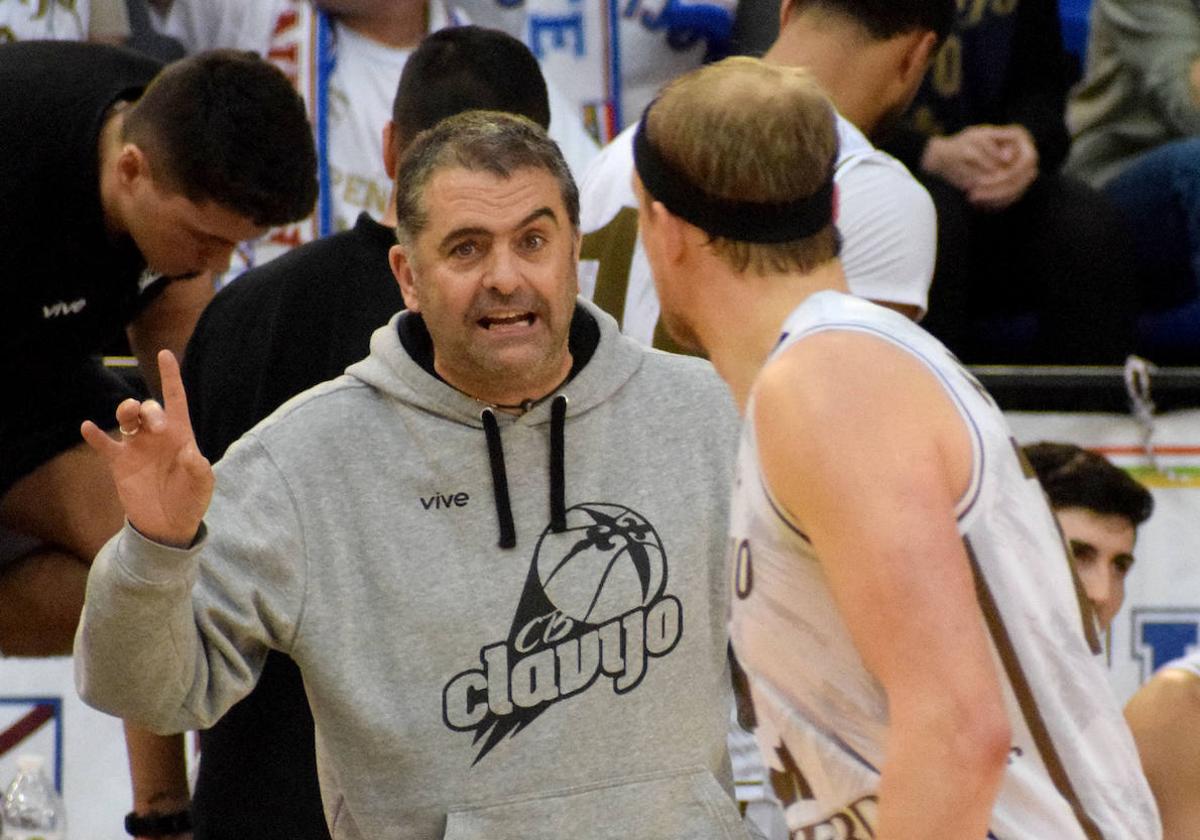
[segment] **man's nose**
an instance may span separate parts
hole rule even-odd
[[[1103,629],[1107,629],[1119,606],[1118,599],[1116,574],[1109,563],[1097,563],[1082,576],[1085,592],[1095,611]]]
[[[523,281],[519,259],[511,249],[506,247],[496,247],[491,252],[489,264],[485,273],[484,284],[488,287],[503,295],[509,295],[518,288]]]

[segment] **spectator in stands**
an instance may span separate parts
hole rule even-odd
[[[1059,174],[1069,146],[1063,116],[1067,82],[1057,5],[1054,0],[1008,0],[984,3],[960,3],[954,31],[935,59],[932,71],[902,125],[884,147],[905,162],[927,186],[938,210],[938,262],[925,326],[967,362],[1120,363],[1132,348],[1135,292],[1123,230],[1115,212],[1091,188]]]
[[[1133,235],[1141,297],[1137,351],[1160,363],[1200,364],[1200,140],[1194,137],[1200,130],[1200,8],[1191,0],[1094,0],[1085,77],[1072,96],[1067,119],[1075,138],[1066,170],[1100,188],[1120,210]]]
[[[220,459],[231,443],[292,396],[340,373],[367,354],[370,335],[405,305],[388,263],[388,250],[397,241],[394,187],[379,222],[363,211],[353,228],[302,246],[241,276],[218,294],[201,319],[189,345],[183,370],[199,449],[213,461]],[[329,836],[321,806],[315,760],[313,722],[297,666],[286,654],[270,652],[256,688],[201,737],[201,759],[193,797],[194,840],[326,840]],[[498,31],[468,26],[442,29],[426,37],[409,58],[401,74],[383,146],[382,169],[394,177],[398,157],[418,133],[463,110],[483,108],[520,114],[546,127],[550,119],[546,88],[536,60],[522,43]]]
[[[198,315],[213,294],[209,277],[184,278],[224,268],[236,243],[310,212],[316,192],[314,147],[302,103],[279,71],[253,56],[225,51],[203,54],[167,67],[131,52],[99,45],[29,41],[0,46],[0,253],[0,276],[6,279],[6,303],[0,311],[0,365],[8,393],[0,419],[0,527],[30,540],[22,556],[7,559],[0,570],[0,647],[7,654],[44,655],[69,653],[91,558],[124,521],[114,486],[100,458],[79,439],[80,422],[89,418],[114,431],[113,409],[133,391],[92,356],[124,328],[152,391],[158,386],[155,356],[162,346],[181,352]],[[155,775],[153,759],[141,760],[139,733],[129,730],[137,807],[148,808],[158,791],[140,784]]]
[[[1163,824],[1163,840],[1193,840],[1200,836],[1200,652],[1195,652],[1162,666],[1134,695],[1126,706],[1125,715],[1135,738],[1143,768],[1155,797]]]
[[[873,0],[782,0],[780,34],[763,59],[769,63],[807,68],[827,91],[838,110],[840,154],[835,174],[839,192],[839,230],[843,240],[842,258],[851,292],[918,319],[924,311],[934,259],[935,215],[928,194],[896,160],[874,148],[868,138],[894,119],[912,99],[940,39],[948,33],[954,15],[952,0],[896,0],[884,4]],[[631,187],[633,127],[604,149],[581,181],[584,294],[591,279],[593,300],[620,321],[625,334],[664,349],[680,350],[659,324],[659,305],[637,226],[637,203]]]
[[[379,162],[383,159],[382,138],[399,77],[410,54],[427,32],[471,22],[459,0],[263,0],[251,3],[240,0],[158,0],[159,22],[164,33],[178,39],[189,51],[232,46],[257,52],[286,72],[307,102],[315,126],[322,186],[316,214],[302,223],[275,230],[246,255],[249,265],[261,263],[301,243],[323,235],[352,227],[361,210],[382,217],[392,184]],[[550,85],[551,132],[575,172],[581,172],[598,150],[570,106]]]
[[[1102,630],[1108,630],[1124,599],[1126,577],[1134,562],[1133,553],[1137,527],[1149,518],[1153,510],[1153,498],[1148,490],[1101,455],[1070,444],[1045,442],[1026,446],[1024,451],[1046,493],[1072,554],[1081,583]]]

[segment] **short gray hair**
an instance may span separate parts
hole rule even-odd
[[[445,119],[417,136],[404,152],[397,168],[397,239],[401,244],[411,245],[428,223],[427,210],[422,199],[427,185],[438,170],[458,167],[473,171],[489,172],[503,178],[522,168],[542,169],[555,177],[559,183],[563,202],[572,227],[577,230],[579,225],[579,201],[578,190],[560,150],[539,125],[524,117],[495,111],[468,111]]]

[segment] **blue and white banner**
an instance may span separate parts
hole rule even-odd
[[[72,840],[128,840],[123,830],[123,817],[131,808],[131,793],[122,722],[87,707],[75,694],[70,657],[38,659],[0,658],[0,786],[7,786],[16,774],[16,758],[29,752],[45,757],[47,770],[64,796],[69,834]]]

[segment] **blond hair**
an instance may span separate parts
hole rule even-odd
[[[675,170],[712,197],[742,202],[787,203],[813,195],[826,183],[837,154],[838,142],[833,108],[811,75],[800,68],[774,66],[750,57],[735,57],[697,69],[669,83],[648,113],[646,129],[648,138]],[[839,254],[840,240],[833,222],[811,236],[777,244],[752,243],[716,236],[710,238],[709,247],[736,271],[763,274],[777,272],[808,272]]]

